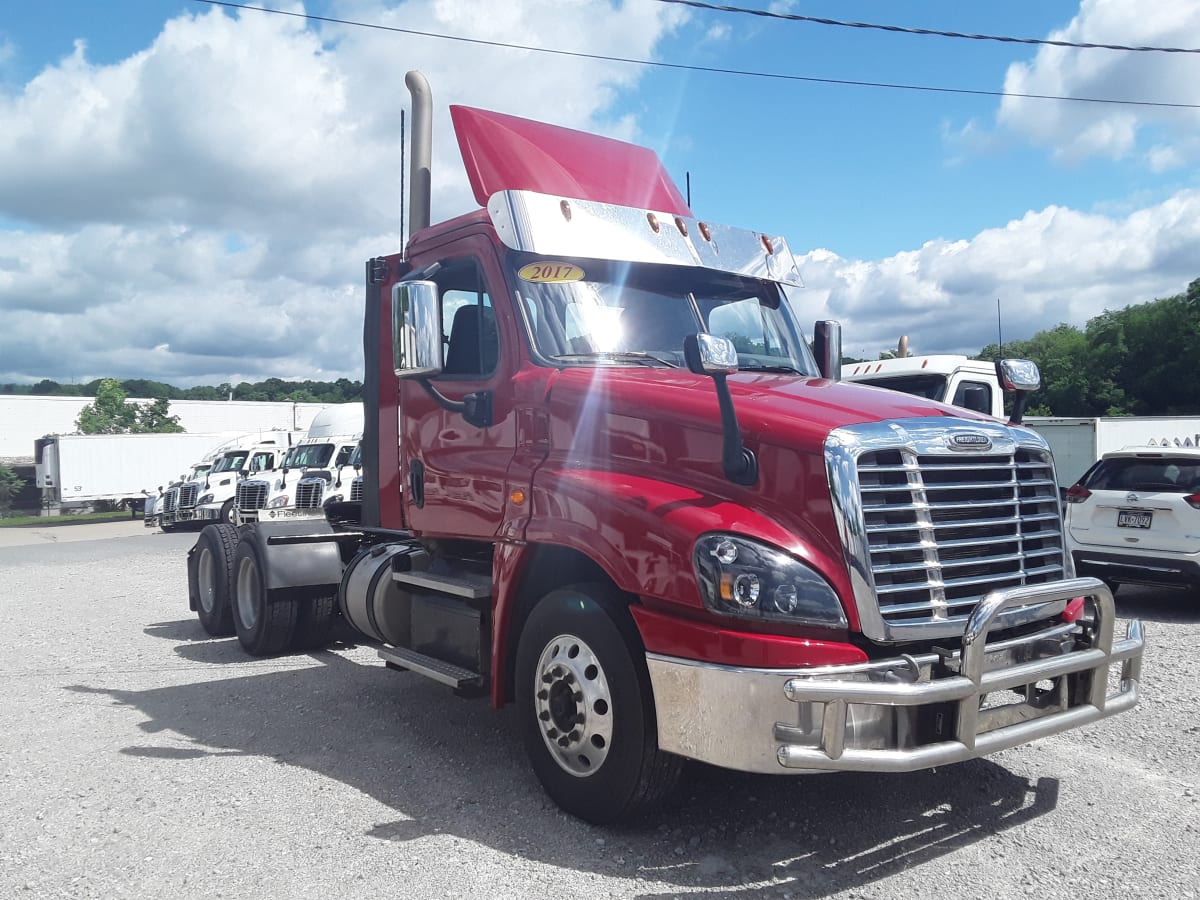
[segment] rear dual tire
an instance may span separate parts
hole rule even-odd
[[[272,656],[291,650],[301,651],[320,649],[330,642],[336,609],[336,598],[330,594],[313,594],[303,588],[267,588],[267,569],[258,545],[254,540],[243,539],[238,544],[233,564],[234,582],[232,613],[234,628],[244,650],[254,656]]]
[[[202,530],[188,558],[188,578],[191,603],[204,630],[212,637],[225,637],[235,633],[232,604],[235,595],[234,572],[234,560],[238,544],[237,530],[225,525],[209,525]]]

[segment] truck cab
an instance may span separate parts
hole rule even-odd
[[[843,369],[843,378],[847,381],[894,390],[957,406],[999,418],[1004,418],[1003,392],[998,380],[994,363],[973,359],[960,355],[926,355],[850,364]]]

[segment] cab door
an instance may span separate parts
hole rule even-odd
[[[495,538],[503,522],[507,492],[506,475],[515,451],[516,437],[512,379],[518,365],[517,323],[506,297],[502,272],[490,242],[480,236],[456,241],[454,256],[438,256],[439,269],[429,278],[438,285],[442,322],[443,372],[428,384],[448,401],[490,404],[489,421],[472,424],[462,412],[445,408],[417,378],[400,382],[400,460],[404,521],[417,534],[487,540]],[[414,260],[414,269],[429,264]]]

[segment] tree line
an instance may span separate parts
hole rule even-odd
[[[81,384],[61,383],[47,378],[33,384],[0,384],[0,394],[56,396],[98,397],[105,381],[115,381],[126,396],[156,400],[259,401],[279,401],[325,403],[332,404],[361,401],[363,396],[363,382],[341,378],[331,382],[315,381],[288,381],[273,377],[257,383],[244,382],[181,388],[162,382],[144,379],[114,379],[98,378]]]
[[[1063,323],[1038,333],[1028,340],[1004,343],[1002,356],[1032,359],[1039,366],[1044,386],[1032,396],[1028,414],[1076,417],[1109,416],[1200,415],[1200,277],[1190,283],[1184,293],[1104,313],[1088,321],[1083,330]],[[989,343],[976,358],[992,361],[1001,357],[1001,347]]]

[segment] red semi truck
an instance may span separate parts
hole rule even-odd
[[[207,527],[188,556],[190,601],[209,633],[236,634],[251,655],[322,646],[337,615],[377,643],[387,667],[415,672],[500,705],[515,703],[531,764],[551,797],[568,812],[598,824],[633,817],[667,796],[685,757],[750,772],[909,771],[962,761],[1100,719],[1136,704],[1143,643],[1140,622],[1115,639],[1113,597],[1100,581],[1074,578],[1064,542],[1053,463],[1044,439],[1024,428],[959,408],[839,382],[840,337],[835,323],[818,323],[812,352],[793,314],[801,306],[799,273],[785,240],[697,220],[652,150],[465,106],[450,109],[479,210],[429,225],[431,102],[423,76],[407,75],[414,106],[412,236],[404,252],[366,263],[363,502],[333,505],[324,521]],[[1012,388],[1036,386],[1036,368],[1008,366]]]

